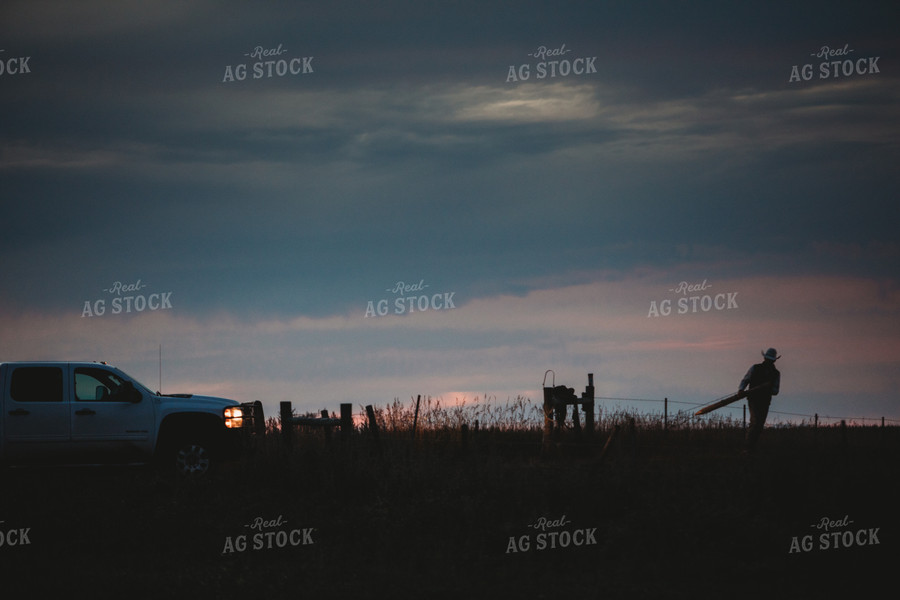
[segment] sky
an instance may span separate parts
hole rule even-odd
[[[772,420],[808,421],[812,417],[900,420],[900,241],[897,236],[900,147],[900,50],[893,2],[793,2],[789,3],[651,2],[111,2],[5,1],[0,9],[0,199],[3,212],[0,254],[0,360],[106,360],[156,389],[262,401],[269,415],[286,399],[300,410],[386,404],[423,394],[450,403],[526,396],[539,403],[546,374],[581,393],[591,372],[604,410],[623,404],[660,413],[663,398],[689,409],[729,394],[765,348],[778,348],[783,380]]]

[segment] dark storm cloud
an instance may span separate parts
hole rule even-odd
[[[896,195],[896,77],[887,65],[897,49],[879,3],[867,3],[845,14],[839,4],[725,6],[720,3],[659,3],[640,11],[625,3],[274,3],[113,5],[95,1],[84,5],[12,3],[4,43],[9,52],[32,52],[32,74],[0,95],[4,117],[2,190],[20,226],[0,244],[10,256],[25,257],[43,281],[80,281],[79,298],[95,286],[65,247],[93,257],[92,272],[149,274],[179,288],[213,290],[196,301],[287,310],[299,298],[304,311],[319,312],[352,306],[355,292],[424,271],[471,291],[518,289],[522,281],[598,265],[624,269],[683,260],[675,250],[686,242],[751,256],[762,247],[800,253],[813,244],[886,239],[898,209],[887,201]],[[884,56],[878,80],[788,87],[789,68],[821,45],[843,42]],[[507,83],[508,68],[529,61],[536,48],[562,46],[597,59],[590,78]],[[225,71],[258,46],[313,57],[314,74],[224,83]],[[25,303],[71,303],[55,296],[4,285],[5,293]],[[773,215],[764,229],[747,226],[761,215]]]

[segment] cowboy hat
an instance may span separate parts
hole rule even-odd
[[[774,361],[780,358],[777,353],[776,349],[770,348],[761,354],[768,360]]]

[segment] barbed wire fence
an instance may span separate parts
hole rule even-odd
[[[769,409],[769,415],[777,415],[807,420],[815,425],[829,422],[836,423],[864,424],[871,422],[877,425],[900,424],[900,419],[891,419],[884,417],[856,417],[798,413]],[[669,400],[668,398],[658,399],[595,396],[594,400],[603,401],[611,401],[635,403],[655,403],[664,405],[662,415],[664,419],[668,414],[668,404],[682,405],[697,409],[708,403]],[[720,411],[728,411],[741,410],[745,412],[746,404],[734,404],[736,405],[721,407]],[[795,426],[805,424],[801,423],[787,423]]]
[[[388,430],[407,429],[418,429],[422,430],[457,429],[464,425],[476,428],[494,428],[504,430],[523,430],[543,426],[544,413],[541,404],[525,397],[509,398],[505,402],[489,395],[449,403],[438,397],[421,395],[407,404],[396,397],[392,403],[373,407],[379,423]],[[697,416],[694,411],[710,403],[668,399],[601,396],[595,395],[598,428],[616,421],[623,422],[633,418],[647,425],[665,428],[746,427],[748,417],[746,403],[737,403],[720,408],[713,414]],[[779,410],[770,410],[769,427],[824,427],[841,425],[858,426],[900,426],[900,419],[881,417],[841,416],[815,413],[811,414]],[[354,423],[363,424],[369,419],[361,406],[354,418]],[[640,405],[659,406],[659,409],[640,410]]]
[[[344,440],[354,431],[370,436],[376,449],[389,448],[396,452],[398,445],[407,453],[417,442],[465,448],[471,445],[486,448],[528,448],[527,452],[545,451],[547,435],[546,406],[525,396],[501,400],[489,395],[446,402],[440,397],[420,395],[405,403],[398,398],[387,404],[361,406],[356,413],[351,403],[341,404],[340,440]],[[580,426],[578,417],[553,415],[551,448],[564,449],[602,448],[598,460],[602,459],[611,445],[613,452],[635,452],[639,445],[643,452],[667,448],[688,436],[700,435],[696,439],[702,449],[731,439],[728,432],[748,428],[747,407],[744,403],[724,406],[715,414],[695,415],[697,409],[711,404],[680,400],[585,395],[594,400],[595,419],[587,420],[585,411],[581,416],[587,429]],[[775,415],[792,419],[784,423],[769,423],[768,427],[809,432],[814,443],[837,439],[843,448],[848,447],[850,431],[880,430],[879,444],[891,436],[900,419],[881,417],[856,417],[812,414],[784,411],[769,411]],[[313,435],[330,440],[330,427],[335,427],[338,415],[327,410],[296,418],[289,403],[284,403],[281,422],[296,423],[306,429],[302,437],[309,438],[311,426],[320,433]],[[820,432],[837,432],[838,437],[819,438]],[[541,443],[536,445],[536,435],[541,435]],[[277,427],[285,434],[285,427]]]

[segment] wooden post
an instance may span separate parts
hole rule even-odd
[[[282,401],[280,404],[280,416],[282,437],[285,447],[290,448],[293,442],[293,415],[291,403],[290,401]]]
[[[381,449],[377,424],[375,414],[372,405],[367,405],[366,410],[368,421],[370,431],[375,444],[376,452],[380,453]]]
[[[412,439],[415,439],[416,433],[418,416],[420,407],[421,395],[417,395],[416,406],[414,416],[414,421],[412,429]]]
[[[559,402],[559,398],[554,395],[553,400],[556,424],[554,435],[558,438],[560,432],[564,431],[566,415],[566,404]]]
[[[594,420],[594,408],[595,404],[594,397],[595,391],[593,379],[593,373],[588,373],[588,384],[585,389],[583,397],[583,404],[585,415],[585,427],[588,438],[592,436],[595,427]]]
[[[668,409],[668,401],[667,397],[664,397],[664,401],[663,424],[663,429],[664,433],[668,429],[667,425]]]
[[[352,404],[348,403],[343,403],[340,405],[341,435],[341,440],[346,441],[350,439],[353,430],[352,411]]]
[[[261,437],[265,435],[266,431],[266,424],[262,405],[261,401],[257,400],[253,402],[253,429],[256,434]]]
[[[819,440],[818,425],[819,417],[816,412],[814,415],[814,425],[812,439],[813,437],[813,443],[814,447],[818,446]]]

